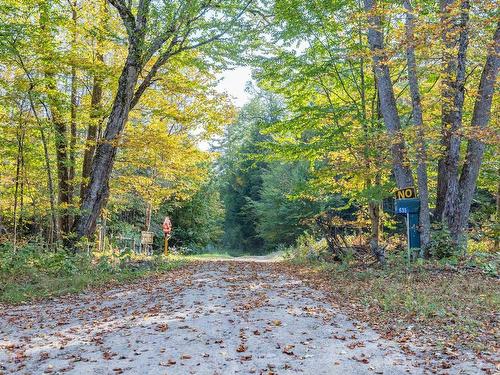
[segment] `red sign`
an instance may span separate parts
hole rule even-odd
[[[170,218],[167,216],[164,221],[162,226],[164,234],[166,235],[170,234],[172,230],[172,224]]]

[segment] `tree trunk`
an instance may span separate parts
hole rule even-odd
[[[58,203],[60,214],[60,224],[61,234],[66,234],[69,230],[69,217],[68,213],[69,197],[69,178],[67,138],[67,128],[64,120],[56,107],[56,104],[52,101],[50,107],[55,134],[56,160],[58,183]],[[55,90],[55,85],[50,84],[49,90]]]
[[[452,213],[458,203],[458,173],[461,138],[459,132],[462,125],[466,60],[466,54],[468,43],[468,31],[467,27],[470,7],[469,0],[460,0],[460,17],[457,23],[457,18],[453,15],[455,11],[454,7],[458,6],[458,0],[440,0],[441,22],[443,28],[442,33],[442,40],[444,45],[442,83],[442,135],[441,144],[444,152],[438,163],[438,181],[435,216],[437,220],[441,220],[452,229],[455,224]]]
[[[450,140],[446,161],[447,173],[446,173],[448,184],[445,199],[445,204],[443,214],[443,218],[450,231],[452,241],[458,245],[460,234],[460,221],[457,213],[459,209],[459,168],[460,148],[461,138],[460,131],[462,127],[462,119],[464,98],[466,71],[466,54],[468,43],[468,28],[469,11],[470,5],[468,0],[461,0],[460,30],[458,46],[456,78],[454,85],[454,92],[451,129],[449,134]]]
[[[500,178],[499,179],[497,184],[496,201],[496,211],[495,216],[497,224],[498,223],[500,223]],[[500,240],[499,235],[495,236],[494,247],[494,251],[499,253],[500,249]],[[499,172],[498,177],[500,177],[500,172]]]
[[[376,0],[364,0],[365,9],[368,14],[369,27],[368,34],[368,42],[373,55],[373,61],[381,107],[381,110],[387,130],[392,139],[390,148],[392,156],[392,164],[397,186],[401,188],[413,186],[414,182],[411,171],[404,141],[401,134],[401,126],[396,104],[394,92],[386,57],[384,50],[381,17],[376,14]]]
[[[416,128],[417,158],[417,181],[419,197],[421,202],[419,222],[420,222],[420,235],[422,250],[426,247],[430,241],[430,221],[429,198],[427,168],[427,150],[423,125],[423,119],[420,93],[417,74],[417,69],[415,53],[414,26],[414,19],[413,10],[410,0],[405,0],[404,4],[406,11],[406,30],[408,78],[412,103],[412,115],[413,123]]]
[[[66,123],[60,110],[61,106],[58,89],[56,83],[56,76],[54,66],[54,62],[49,60],[48,52],[44,59],[44,65],[43,70],[47,92],[49,110],[52,123],[54,128],[55,134],[56,162],[58,179],[58,203],[60,214],[60,223],[59,227],[62,234],[68,233],[70,228],[70,219],[68,213],[69,198],[70,194],[69,189],[69,169],[67,131]],[[49,4],[41,4],[40,15],[40,28],[44,34],[46,39],[50,40],[53,38],[50,26]]]
[[[109,193],[109,181],[113,165],[121,135],[129,114],[134,91],[138,78],[140,67],[135,51],[131,51],[123,69],[119,81],[118,89],[110,115],[107,124],[103,140],[97,147],[94,159],[92,165],[92,171],[89,185],[81,205],[81,214],[76,223],[76,232],[79,237],[88,237],[94,232],[97,218]]]
[[[14,251],[16,250],[17,242],[18,229],[21,225],[22,219],[23,202],[24,186],[24,176],[23,172],[24,166],[24,145],[25,131],[21,118],[20,120],[20,125],[16,132],[16,138],[18,145],[16,161],[16,166],[15,189],[14,195],[13,218],[14,222],[13,245]],[[19,219],[18,221],[18,202],[20,200],[21,203]],[[18,201],[19,192],[21,196],[19,200]]]
[[[47,184],[49,192],[49,196],[50,208],[53,232],[57,241],[60,237],[60,233],[58,216],[56,210],[56,201],[54,189],[54,185],[52,176],[51,165],[47,142],[44,129],[37,112],[33,99],[31,91],[32,86],[28,92],[28,95],[31,108],[39,129],[44,152],[45,167],[47,175]],[[49,238],[52,236],[48,236]],[[49,239],[49,243],[51,242]]]
[[[380,209],[380,203],[375,201],[369,201],[369,213],[371,225],[370,240],[369,244],[372,254],[376,257],[380,264],[385,265],[385,253],[384,249],[380,247],[380,224],[381,220]]]
[[[80,195],[82,202],[86,193],[91,172],[93,158],[95,153],[98,137],[98,133],[97,131],[98,127],[97,123],[102,115],[101,111],[102,93],[103,92],[102,85],[102,78],[100,74],[96,72],[93,79],[93,86],[91,98],[91,107],[90,120],[87,131],[86,143],[83,160],[82,173],[82,179]],[[103,63],[103,56],[98,51],[97,58],[100,63]]]
[[[75,176],[76,154],[75,146],[76,148],[77,126],[77,71],[73,61],[71,68],[71,111],[70,131],[69,154],[69,167],[68,176],[69,184],[68,199],[70,204],[73,204],[74,190],[75,186],[74,182]],[[72,5],[72,18],[74,30],[73,32],[72,41],[73,46],[75,46],[77,42],[77,15],[76,8],[77,4],[75,0]],[[70,221],[68,224],[68,230],[72,225],[73,218],[71,215]]]
[[[100,32],[96,37],[96,53],[97,67],[93,77],[93,84],[91,98],[90,121],[88,125],[82,168],[82,179],[80,191],[80,199],[82,202],[86,193],[90,178],[92,164],[95,153],[96,147],[100,132],[100,124],[103,119],[102,108],[103,80],[103,76],[101,72],[101,67],[104,66],[104,59],[101,50],[103,37]],[[101,27],[99,29],[106,27],[108,14],[106,0],[103,0],[101,12],[102,17],[99,22]]]
[[[480,81],[479,88],[474,107],[471,123],[472,127],[482,129],[486,128],[490,120],[492,103],[497,78],[500,67],[500,22],[493,37],[493,45],[487,57],[482,73]],[[458,218],[459,226],[459,231],[463,231],[466,227],[468,222],[471,205],[483,157],[485,146],[484,142],[478,138],[471,138],[468,142],[465,161],[462,170],[459,183],[459,204],[456,208],[455,214]]]

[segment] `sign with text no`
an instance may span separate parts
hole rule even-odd
[[[405,188],[396,190],[395,195],[396,199],[403,199],[416,198],[416,194],[415,189],[414,187],[409,187]]]

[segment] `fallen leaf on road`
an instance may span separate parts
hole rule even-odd
[[[282,352],[288,355],[294,355],[293,350],[295,346],[290,344],[291,345],[287,345],[283,348]]]
[[[162,324],[158,324],[156,328],[156,331],[163,332],[167,331],[169,327],[168,324],[164,323]]]
[[[238,352],[245,352],[247,350],[247,346],[243,344],[240,344],[236,350]]]
[[[365,364],[369,363],[369,359],[365,357],[359,358],[355,356],[351,357],[351,359],[352,359]]]

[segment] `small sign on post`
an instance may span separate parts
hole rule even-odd
[[[410,259],[411,253],[411,249],[420,249],[421,245],[420,240],[419,221],[420,203],[420,199],[416,198],[415,188],[412,187],[396,190],[395,213],[398,214],[406,215],[407,232],[408,250],[408,259]]]
[[[152,245],[153,243],[154,233],[152,232],[146,231],[142,231],[141,234],[141,244],[144,245]]]

